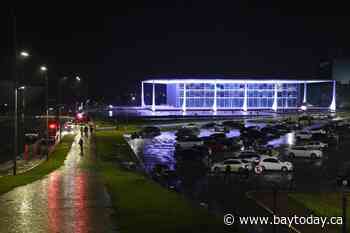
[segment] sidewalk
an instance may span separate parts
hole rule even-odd
[[[25,172],[37,166],[46,160],[46,155],[43,154],[42,149],[39,144],[39,140],[35,143],[37,149],[32,149],[27,160],[23,158],[25,156],[22,154],[17,157],[16,165],[17,167],[17,174],[20,174]],[[14,161],[10,160],[9,161],[2,163],[0,163],[0,177],[4,176],[13,175],[13,162]],[[59,141],[49,147],[49,153],[51,153],[55,149],[56,145],[58,145]],[[31,145],[34,146],[34,144]]]
[[[36,157],[29,160],[19,159],[17,161],[17,174],[23,173],[37,166],[42,162],[45,161],[45,157],[40,157],[42,158]],[[0,177],[9,175],[13,175],[13,161],[9,161],[5,163],[0,164]]]
[[[19,187],[1,196],[0,197],[0,232],[12,233],[17,232],[25,233],[28,232],[45,233],[49,232],[56,233],[76,233],[95,232],[93,233],[117,232],[115,227],[110,218],[112,213],[110,200],[103,184],[100,179],[100,175],[96,169],[91,169],[85,165],[94,162],[95,156],[91,150],[90,139],[84,138],[84,155],[80,156],[80,149],[78,143],[80,136],[79,134],[75,139],[64,165],[59,169],[51,173],[43,179],[24,186]]]

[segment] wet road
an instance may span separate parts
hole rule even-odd
[[[15,189],[1,196],[0,197],[0,232],[5,233],[25,233],[29,232],[42,233],[84,233],[91,232],[98,233],[117,232],[115,226],[112,222],[110,216],[112,212],[109,196],[100,179],[98,172],[93,169],[87,169],[85,165],[94,162],[95,156],[92,152],[89,140],[84,140],[86,142],[84,156],[80,156],[80,149],[78,143],[79,136],[77,136],[68,155],[64,165],[59,169],[51,173],[43,179],[27,185]]]

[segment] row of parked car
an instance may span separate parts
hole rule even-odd
[[[221,161],[211,165],[211,172],[221,172],[228,169],[231,171],[250,171],[255,167],[259,167],[263,170],[293,171],[293,164],[288,161],[283,161],[278,158],[279,152],[275,154],[272,152],[275,146],[267,143],[270,141],[291,132],[295,132],[296,144],[292,146],[286,147],[281,151],[291,160],[301,158],[318,159],[323,157],[323,151],[328,148],[328,143],[321,140],[314,140],[315,134],[319,139],[321,134],[327,139],[329,130],[321,127],[306,130],[297,122],[291,122],[268,124],[261,128],[255,126],[247,127],[236,121],[232,125],[224,124],[209,123],[202,126],[207,129],[212,128],[215,133],[207,137],[198,138],[196,135],[198,131],[193,131],[194,125],[190,129],[184,128],[178,131],[177,136],[177,149],[184,150],[188,150],[192,147],[205,146],[209,148],[209,154],[219,151],[214,145],[221,145],[221,147],[226,149],[230,148],[231,154],[230,158],[226,159],[222,157]],[[229,131],[233,127],[241,131],[240,137],[232,138],[227,138],[224,133],[217,133],[218,126],[224,132]],[[182,136],[188,132],[193,135],[186,137]],[[244,148],[254,148],[250,150],[241,150]]]
[[[241,173],[248,172],[252,171],[254,167],[260,167],[262,172],[266,170],[283,171],[281,172],[293,171],[293,164],[290,162],[286,161],[282,161],[275,157],[264,155],[262,155],[257,159],[253,161],[250,161],[246,159],[228,159],[221,162],[215,163],[211,166],[211,171],[216,173],[223,172],[237,172]]]

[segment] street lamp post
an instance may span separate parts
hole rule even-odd
[[[61,89],[64,81],[65,82],[68,78],[66,77],[61,77],[63,78],[59,79],[58,88],[58,99],[57,110],[59,126],[59,140],[61,140],[62,136],[61,117],[61,108],[64,107],[62,94],[62,90]]]
[[[16,175],[17,171],[17,157],[19,153],[19,148],[18,122],[18,90],[23,88],[19,88],[18,85],[17,68],[18,70],[18,59],[21,58],[27,58],[29,55],[29,53],[25,51],[21,51],[18,56],[17,52],[16,41],[16,22],[14,17],[14,44],[15,42],[14,51],[15,51],[13,71],[14,73],[14,102],[14,140],[13,161],[13,175]],[[24,121],[24,115],[23,117],[22,121],[23,119]]]
[[[13,154],[13,175],[16,175],[17,165],[16,160],[17,162],[18,146],[18,133],[17,129],[18,125],[17,118],[17,36],[16,17],[14,9],[13,12],[13,16],[12,14],[13,24],[13,52],[14,50],[13,57],[13,81],[14,101],[14,107],[13,111],[14,123],[14,133],[13,137],[14,141]]]
[[[20,140],[21,138],[19,145],[22,151],[24,149],[25,141],[25,98],[26,86],[21,86],[19,87],[18,88],[18,93],[20,97],[21,103],[18,104],[22,107],[20,107],[20,131],[19,129],[20,135]],[[20,150],[19,152],[21,152]]]
[[[28,51],[23,50],[19,53],[20,65],[19,63],[20,75],[19,80],[17,84],[17,107],[22,106],[17,110],[19,115],[20,115],[18,131],[18,137],[19,135],[18,142],[19,140],[18,148],[22,148],[18,150],[18,153],[21,153],[23,151],[25,143],[25,92],[26,86],[24,86],[25,81],[25,75],[24,64],[25,60],[27,60],[30,55]]]
[[[46,122],[46,144],[47,148],[46,149],[46,160],[50,159],[49,158],[49,149],[48,151],[49,145],[49,132],[48,119],[49,115],[48,98],[48,83],[47,70],[46,66],[41,66],[40,69],[42,72],[44,76],[45,82],[45,98]]]

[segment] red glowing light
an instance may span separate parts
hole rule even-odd
[[[83,114],[82,113],[78,113],[77,116],[78,119],[82,119],[83,118]]]
[[[56,129],[57,125],[56,127],[56,124],[49,124],[49,129]]]

